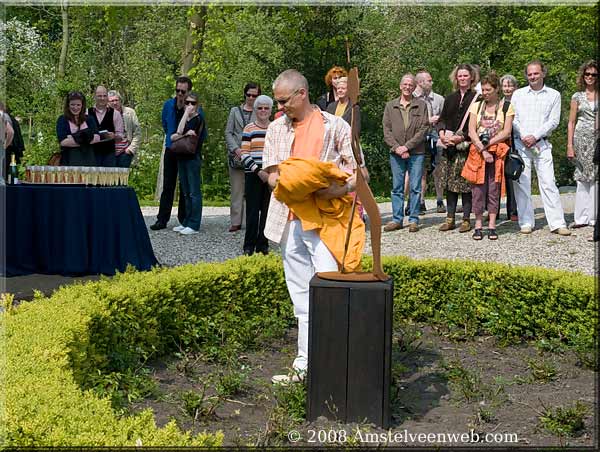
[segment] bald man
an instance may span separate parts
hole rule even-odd
[[[122,114],[108,105],[108,92],[106,88],[100,85],[96,88],[94,98],[96,104],[88,109],[88,114],[94,118],[100,132],[106,132],[101,134],[102,141],[93,145],[96,161],[96,165],[102,167],[117,167],[115,151],[115,139],[122,141],[124,134],[124,126]]]
[[[306,78],[296,70],[290,69],[281,73],[274,82],[273,89],[275,102],[285,114],[271,123],[267,131],[263,155],[263,167],[268,174],[268,182],[271,188],[275,187],[279,178],[278,165],[290,157],[334,162],[341,168],[354,170],[356,166],[351,147],[351,128],[343,119],[321,110],[318,106],[310,103]],[[292,366],[293,373],[273,376],[272,382],[282,384],[301,381],[306,373],[308,360],[309,283],[315,272],[338,271],[337,262],[315,230],[304,231],[298,218],[291,214],[288,207],[271,195],[264,234],[268,239],[280,244],[287,287],[294,307],[294,313],[298,321],[298,352]],[[356,178],[353,174],[344,186],[333,184],[317,192],[317,196],[329,199],[343,196],[355,189]]]

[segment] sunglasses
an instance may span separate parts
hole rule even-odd
[[[184,105],[195,105],[198,103],[195,101],[187,101],[187,99],[184,103],[186,104]]]
[[[584,76],[589,77],[597,77],[598,75],[598,73],[586,72],[584,72]]]
[[[245,96],[247,97],[254,98],[258,97],[258,94],[256,94],[246,93]]]
[[[187,90],[180,89],[176,89],[176,92],[179,94],[186,94],[187,92]]]
[[[300,89],[296,89],[288,98],[284,99],[275,99],[275,102],[280,105],[286,105],[293,97],[299,93]]]
[[[257,110],[261,110],[262,111],[267,110],[271,110],[271,108],[269,107],[257,107]]]

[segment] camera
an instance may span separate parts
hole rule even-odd
[[[479,138],[483,146],[487,146],[489,144],[490,140],[490,133],[488,129],[485,129],[479,136]]]

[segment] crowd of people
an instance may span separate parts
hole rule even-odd
[[[64,166],[79,166],[130,167],[141,140],[141,127],[134,109],[122,106],[122,98],[118,91],[113,90],[109,91],[103,86],[97,86],[94,95],[94,105],[87,109],[85,95],[79,91],[72,91],[67,94],[64,101],[63,114],[57,119],[56,132],[60,147],[60,157],[57,163]]]
[[[405,74],[400,81],[400,96],[386,104],[383,117],[384,140],[390,149],[390,164],[393,177],[392,200],[392,219],[383,229],[388,232],[404,228],[404,216],[408,216],[409,232],[419,231],[419,216],[425,212],[422,200],[426,178],[432,175],[436,187],[437,212],[447,212],[447,218],[440,231],[455,230],[459,194],[462,202],[462,219],[457,231],[464,233],[472,230],[471,213],[475,214],[473,240],[480,240],[484,237],[483,228],[484,211],[488,212],[487,238],[497,241],[496,222],[500,212],[500,199],[506,193],[507,220],[518,222],[522,235],[531,233],[535,224],[531,190],[531,167],[535,167],[546,218],[551,232],[564,236],[572,234],[566,223],[555,178],[550,136],[559,124],[561,107],[560,93],[545,84],[547,69],[541,61],[535,60],[528,63],[524,71],[528,85],[518,89],[516,78],[509,73],[500,78],[492,71],[481,78],[477,67],[469,64],[457,65],[449,76],[455,90],[444,98],[432,92],[432,79],[428,71],[419,71],[416,76]],[[596,225],[595,201],[597,164],[593,157],[597,153],[598,71],[596,61],[588,61],[580,67],[578,77],[578,92],[573,95],[570,112],[567,157],[574,163],[577,185],[574,228]],[[522,163],[522,172],[513,180],[505,175],[504,162],[512,152]],[[446,208],[441,198],[442,189],[446,192]],[[406,209],[404,205],[405,193],[410,189]]]
[[[410,232],[419,231],[419,217],[427,213],[424,198],[428,181],[435,187],[437,213],[446,213],[446,221],[439,227],[440,231],[457,230],[462,233],[473,230],[473,240],[484,238],[483,220],[487,211],[487,238],[497,240],[496,223],[500,215],[500,199],[506,195],[506,218],[519,224],[521,234],[530,234],[535,224],[531,190],[531,167],[535,167],[546,218],[551,232],[566,236],[572,234],[566,223],[555,179],[550,136],[560,121],[561,94],[544,83],[548,69],[537,59],[525,67],[526,86],[519,88],[516,77],[508,73],[499,78],[493,71],[481,78],[478,65],[458,64],[449,76],[455,90],[444,97],[434,92],[432,75],[424,69],[402,75],[399,87],[401,95],[385,104],[383,116],[383,138],[390,151],[392,218],[383,228],[386,233],[407,227]],[[262,167],[262,155],[274,103],[272,98],[262,94],[259,84],[250,82],[243,87],[244,102],[231,108],[225,129],[231,197],[229,233],[239,231],[246,224],[243,254],[268,253],[268,242],[263,234],[271,195],[267,185],[267,174]],[[134,108],[123,106],[120,93],[98,85],[94,93],[94,105],[87,108],[85,95],[77,91],[69,92],[65,98],[63,114],[57,119],[56,132],[60,147],[60,165],[129,167],[141,142],[141,127]],[[180,179],[179,225],[173,229],[185,235],[199,232],[202,217],[201,148],[207,134],[203,112],[189,77],[176,78],[176,95],[164,103],[162,113],[165,147],[163,159],[163,186],[157,219],[150,229],[164,229],[169,221],[178,174]],[[572,96],[568,123],[567,156],[574,166],[574,177],[577,183],[574,228],[593,226],[596,221],[595,199],[597,170],[598,78],[597,62],[590,60],[580,67],[577,79],[578,91]],[[325,75],[326,92],[315,101],[319,109],[350,123],[352,114],[360,131],[360,108],[354,108],[348,94],[346,69],[335,65]],[[3,167],[6,175],[12,154],[19,164],[23,152],[23,144],[18,121],[11,117],[4,105],[0,105],[2,113],[2,136],[7,153]],[[194,154],[182,155],[171,151],[171,144],[182,137],[181,132],[188,135],[199,133]],[[505,176],[504,163],[510,154],[519,155],[523,169],[517,181]],[[285,114],[284,105],[277,104],[276,120]],[[368,181],[368,172],[363,162],[362,170]],[[456,214],[463,215],[457,223]]]
[[[515,76],[507,74],[500,78],[493,71],[481,77],[477,65],[458,64],[449,75],[455,90],[444,98],[432,91],[432,76],[426,69],[402,75],[399,86],[400,96],[386,103],[382,119],[384,140],[389,149],[392,178],[392,220],[382,228],[387,232],[403,229],[407,215],[409,233],[419,231],[419,216],[424,214],[424,188],[429,178],[434,180],[437,202],[436,211],[448,215],[439,231],[455,230],[459,196],[462,202],[462,219],[457,231],[465,233],[472,229],[470,214],[475,213],[473,240],[498,240],[496,228],[502,194],[507,194],[507,219],[518,222],[521,234],[530,234],[535,224],[531,190],[531,167],[535,167],[544,210],[551,233],[570,236],[555,179],[550,136],[560,122],[561,94],[544,83],[548,68],[536,59],[525,66],[526,86],[518,88]],[[311,162],[311,168],[336,172],[338,179],[320,178],[316,199],[351,201],[357,185],[357,170],[368,180],[369,176],[361,150],[358,165],[352,149],[351,125],[360,126],[360,110],[348,97],[348,71],[335,65],[325,76],[327,91],[314,104],[310,103],[308,82],[300,72],[289,68],[278,76],[272,86],[273,98],[262,94],[260,85],[250,82],[243,88],[244,103],[231,108],[225,131],[231,188],[230,233],[241,230],[245,213],[246,221],[243,254],[268,253],[268,240],[280,245],[287,286],[298,322],[298,351],[290,374],[273,376],[275,384],[302,380],[308,363],[308,327],[309,281],[316,272],[338,271],[341,264],[339,256],[327,247],[314,220],[312,228],[303,228],[305,209],[290,209],[283,196],[277,196],[282,171],[299,171],[291,178],[302,182],[307,175],[289,162],[300,159]],[[149,227],[153,230],[165,229],[170,218],[177,178],[180,182],[179,225],[172,230],[184,235],[199,233],[202,215],[201,147],[208,133],[198,95],[192,91],[192,80],[183,75],[175,80],[175,96],[163,103],[162,122],[165,138],[163,188],[156,222]],[[134,110],[122,106],[119,93],[100,86],[95,91],[94,106],[87,109],[83,93],[70,91],[65,100],[64,113],[57,121],[62,165],[129,166],[139,144],[140,128]],[[578,90],[572,97],[568,124],[567,157],[574,163],[577,185],[574,228],[596,225],[594,237],[598,239],[595,200],[598,158],[598,65],[590,60],[580,67],[577,80]],[[4,105],[0,105],[1,145],[8,149],[14,141],[15,129]],[[519,170],[506,178],[505,164],[511,157],[520,163]],[[487,235],[483,230],[484,212],[488,212]],[[271,121],[273,105],[279,110]]]

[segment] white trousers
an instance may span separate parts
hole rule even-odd
[[[575,200],[574,217],[575,224],[595,225],[596,219],[596,182],[581,182],[577,181],[577,187]]]
[[[538,185],[542,200],[545,214],[547,222],[551,231],[566,226],[563,209],[561,204],[560,195],[555,180],[551,145],[545,149],[537,156],[533,155],[530,151],[523,149],[523,145],[519,140],[515,140],[516,147],[525,163],[525,168],[519,179],[518,183],[513,184],[517,206],[519,227],[523,227],[527,226],[533,228],[535,225],[534,209],[531,196],[531,173],[532,165],[536,166],[535,167],[538,180]]]
[[[228,166],[230,181],[230,220],[232,226],[241,226],[243,223],[244,205],[245,183],[245,175],[244,170],[238,169],[234,169]]]
[[[298,352],[293,364],[293,370],[300,372],[306,371],[308,364],[308,335],[309,313],[309,282],[316,272],[337,271],[338,267],[335,259],[315,230],[303,231],[300,220],[287,221],[280,245],[282,254],[286,283],[294,308],[294,314],[298,321]]]

